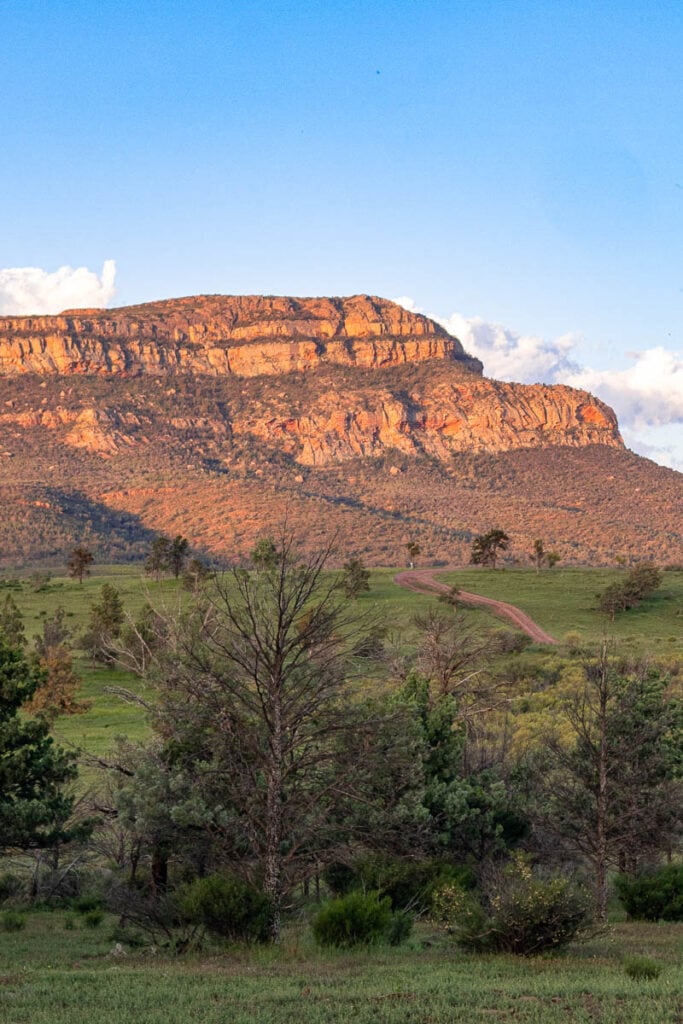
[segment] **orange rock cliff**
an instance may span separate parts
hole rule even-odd
[[[111,399],[100,405],[7,410],[0,417],[1,422],[40,426],[63,433],[62,443],[105,453],[135,443],[145,412],[120,408],[126,378],[184,375],[225,379],[227,401],[216,407],[208,426],[216,439],[242,436],[277,445],[302,464],[323,466],[364,455],[377,455],[391,448],[407,453],[424,453],[442,460],[459,451],[501,451],[527,447],[603,445],[623,447],[614,411],[587,393],[563,386],[505,384],[483,378],[481,363],[467,354],[458,340],[433,321],[383,299],[363,295],[346,298],[300,298],[249,296],[198,296],[111,310],[68,311],[57,316],[0,317],[0,375],[91,375],[113,379]],[[257,378],[281,377],[282,391],[264,398]],[[192,409],[182,409],[185,430],[192,427]],[[236,384],[244,401],[231,401]]]

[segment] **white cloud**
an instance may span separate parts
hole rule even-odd
[[[94,307],[100,308],[108,305],[114,297],[116,268],[115,260],[106,260],[100,276],[86,267],[74,268],[65,265],[52,273],[40,268],[30,267],[0,269],[0,315],[56,314],[66,309]]]
[[[634,364],[623,370],[598,370],[584,368],[566,378],[566,383],[595,392],[609,404],[613,405],[625,423],[636,429],[683,422],[683,354],[657,347],[629,354]]]
[[[626,443],[641,454],[674,468],[683,468],[683,440],[676,425],[683,423],[683,353],[655,347],[627,355],[630,365],[623,369],[600,370],[581,366],[571,357],[580,340],[580,335],[566,334],[551,340],[532,335],[522,335],[500,324],[490,323],[478,317],[467,318],[455,312],[447,317],[429,315],[460,340],[467,352],[482,360],[486,374],[497,379],[527,383],[562,383],[590,391],[615,409]],[[398,302],[414,312],[422,312],[411,298],[399,298]]]

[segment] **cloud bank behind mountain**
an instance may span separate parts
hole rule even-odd
[[[683,353],[658,346],[627,354],[629,365],[621,369],[600,369],[581,365],[573,355],[581,339],[578,334],[566,334],[554,339],[521,334],[504,325],[488,322],[478,317],[467,318],[456,312],[446,317],[427,314],[459,339],[467,351],[482,361],[486,375],[497,379],[525,383],[561,383],[587,390],[601,398],[615,409],[627,444],[636,451],[663,464],[683,471]],[[413,312],[424,312],[408,296],[395,300]]]
[[[100,275],[85,267],[73,268],[65,265],[53,272],[35,267],[27,267],[0,269],[0,315],[51,315],[59,313],[66,309],[95,307],[102,308],[110,304],[115,294],[116,265],[114,260],[106,260]]]

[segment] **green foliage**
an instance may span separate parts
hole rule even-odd
[[[20,714],[20,709],[31,697],[43,678],[41,670],[28,662],[20,648],[7,646],[0,638],[0,843],[2,847],[48,847],[82,833],[83,829],[70,829],[66,823],[73,805],[73,798],[65,795],[63,787],[76,776],[75,757],[56,747],[50,735],[48,723],[41,719],[30,719]]]
[[[250,560],[255,569],[263,571],[275,569],[281,557],[281,553],[278,548],[274,540],[270,537],[262,537],[257,542],[250,554]]]
[[[629,916],[636,920],[665,921],[683,921],[683,864],[670,864],[655,871],[651,871],[632,878],[620,874],[615,881],[616,890]]]
[[[670,847],[681,833],[683,805],[680,779],[676,778],[680,765],[683,731],[680,704],[665,697],[666,681],[643,664],[630,669],[608,657],[605,646],[598,658],[583,663],[584,685],[569,698],[563,710],[570,736],[548,735],[543,757],[535,766],[537,799],[533,813],[538,824],[578,859],[585,859],[593,867],[599,918],[606,916],[608,868],[623,864],[629,867]]]
[[[466,739],[465,727],[458,719],[458,704],[454,695],[448,693],[432,700],[428,681],[416,674],[410,674],[401,695],[412,710],[422,737],[422,760],[424,783],[422,802],[427,813],[433,843],[445,855],[458,861],[478,863],[501,854],[518,843],[528,830],[528,824],[521,807],[496,766],[479,770],[467,770],[464,759]]]
[[[100,896],[91,893],[89,894],[84,894],[75,898],[72,902],[72,907],[78,914],[83,915],[95,910],[100,910],[102,907],[102,900]]]
[[[502,529],[496,528],[474,538],[472,545],[470,562],[479,565],[495,569],[498,555],[509,548],[510,538]]]
[[[205,927],[208,931],[222,938],[237,942],[264,942],[268,940],[273,906],[267,896],[232,875],[226,874],[213,874],[193,881],[182,888],[177,895],[178,910],[188,923]]]
[[[353,557],[344,564],[340,581],[340,588],[347,598],[354,599],[364,592],[369,591],[370,587],[369,581],[370,577],[370,573],[361,559],[357,557]]]
[[[229,956],[193,956],[180,963],[158,944],[154,954],[111,956],[115,941],[130,947],[128,932],[108,928],[64,930],[64,913],[38,911],[28,914],[24,931],[0,934],[0,1005],[8,1020],[29,1024],[111,1024],[115,1021],[142,1021],[146,1024],[255,1024],[381,1024],[468,1024],[509,1021],[518,1024],[617,1024],[680,1024],[680,992],[683,985],[683,966],[680,955],[680,926],[616,923],[606,935],[595,935],[584,948],[571,947],[561,956],[530,961],[519,957],[455,955],[447,940],[440,940],[433,927],[423,926],[415,940],[393,950],[383,946],[360,947],[360,953],[315,948],[303,937],[298,921],[284,931],[282,945],[273,949],[238,950]],[[645,953],[663,965],[663,975],[651,981],[631,981],[624,972],[624,959]]]
[[[100,909],[92,909],[83,914],[82,918],[84,926],[91,929],[97,928],[102,922],[104,918],[104,912]]]
[[[360,891],[354,891],[345,896],[330,901],[323,905],[313,921],[313,933],[317,942],[324,946],[349,947],[379,943],[398,938],[407,928],[405,921],[395,922],[390,899],[375,892],[364,893]]]
[[[153,540],[150,552],[145,561],[145,571],[150,574],[158,578],[168,567],[169,561],[170,539],[164,536],[158,536]]]
[[[145,568],[146,572],[159,578],[162,573],[169,572],[177,579],[182,573],[189,551],[189,541],[180,534],[171,539],[162,535],[156,537],[152,543],[150,552],[145,562]]]
[[[189,561],[184,569],[182,577],[183,588],[188,591],[196,594],[205,581],[210,577],[211,573],[209,567],[200,559],[195,557],[189,560]]]
[[[663,579],[662,571],[650,563],[640,563],[632,568],[624,579],[610,584],[599,596],[599,608],[613,619],[616,613],[636,607],[643,600],[648,597],[660,587]]]
[[[414,917],[408,912],[399,910],[392,913],[386,932],[386,940],[390,946],[398,946],[408,940],[412,933],[414,924]]]
[[[0,916],[0,927],[6,932],[17,932],[23,930],[26,924],[26,920],[25,916],[14,910],[5,910]]]
[[[99,602],[93,604],[90,611],[89,626],[82,639],[82,645],[85,651],[92,657],[94,661],[109,665],[114,662],[115,654],[113,646],[114,641],[119,638],[124,620],[124,609],[120,595],[116,587],[106,582],[101,589]]]
[[[627,976],[635,980],[654,980],[659,977],[662,971],[662,964],[648,957],[630,957],[625,959],[624,964],[624,970]]]
[[[457,941],[463,948],[476,952],[504,952],[522,955],[531,955],[563,947],[576,938],[591,920],[589,900],[566,877],[554,876],[542,877],[536,874],[522,856],[516,856],[485,888],[479,896],[456,891],[450,907],[451,924]]]
[[[410,540],[405,546],[408,554],[409,561],[412,566],[417,557],[421,552],[421,547],[419,543],[414,540]]]
[[[44,618],[42,625],[42,633],[34,635],[34,642],[36,653],[41,659],[45,659],[54,648],[68,648],[72,632],[66,623],[66,611],[60,604],[52,613]]]
[[[168,553],[168,560],[169,568],[175,579],[178,579],[182,572],[189,552],[189,541],[181,535],[176,535],[171,542]]]
[[[529,556],[534,565],[538,574],[543,567],[552,568],[561,560],[561,556],[555,551],[547,551],[541,538],[534,541],[533,550]]]
[[[0,604],[0,634],[8,645],[24,647],[26,643],[25,629],[22,615],[12,595],[8,592]]]
[[[381,896],[388,896],[395,910],[410,910],[419,913],[431,907],[434,892],[448,883],[469,887],[473,882],[472,871],[467,867],[457,866],[448,861],[438,858],[404,859],[378,854],[359,858],[352,866],[333,864],[325,869],[324,878],[335,895],[344,895],[356,890],[377,892]]]
[[[18,876],[10,872],[5,872],[0,877],[0,905],[20,893],[23,887],[21,880]]]
[[[84,578],[90,575],[90,567],[94,561],[94,557],[91,551],[82,545],[78,545],[72,550],[67,561],[67,569],[70,576],[78,580],[82,584]]]

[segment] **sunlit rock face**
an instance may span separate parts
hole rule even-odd
[[[0,374],[10,378],[17,374],[114,377],[119,383],[127,378],[188,376],[226,379],[226,397],[238,379],[251,378],[249,403],[219,402],[208,421],[190,406],[177,411],[184,430],[209,429],[215,437],[250,437],[278,447],[300,464],[324,466],[389,450],[429,455],[445,462],[455,451],[495,452],[527,447],[603,445],[623,446],[613,411],[585,392],[565,387],[501,383],[483,378],[481,364],[466,353],[460,343],[435,322],[384,299],[362,295],[348,298],[301,298],[250,296],[198,296],[118,309],[69,311],[57,316],[0,318]],[[136,442],[146,417],[120,408],[120,391],[117,387],[104,407],[45,405],[44,396],[34,408],[3,412],[0,420],[60,430],[63,443],[108,455]],[[280,377],[283,390],[276,397],[266,388],[259,390],[258,378]],[[396,370],[421,367],[409,382]]]

